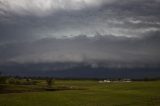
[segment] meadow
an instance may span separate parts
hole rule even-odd
[[[121,81],[106,83],[99,83],[98,81],[90,80],[56,80],[54,83],[51,90],[46,89],[46,83],[44,80],[40,80],[34,85],[25,85],[5,84],[1,84],[0,101],[0,106],[160,106],[160,81],[145,81],[123,82],[119,82]]]

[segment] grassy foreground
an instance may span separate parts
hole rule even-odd
[[[160,81],[139,82],[128,82],[130,83],[124,82],[119,82],[103,83],[99,83],[96,81],[78,81],[64,80],[62,81],[57,81],[55,82],[55,86],[67,86],[71,88],[82,88],[80,89],[61,90],[57,91],[40,91],[33,90],[33,92],[9,93],[0,94],[0,106],[160,106]],[[29,88],[25,87],[30,85],[19,85],[21,86],[8,85],[9,87],[8,88],[12,87],[13,91],[15,89],[28,89],[29,92]],[[30,88],[34,89],[36,87],[34,86],[30,86]]]

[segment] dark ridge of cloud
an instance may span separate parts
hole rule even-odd
[[[112,36],[102,36],[98,35],[94,37],[81,36],[70,38],[61,39],[51,38],[47,38],[35,41],[30,42],[18,43],[14,43],[3,45],[1,45],[0,53],[1,63],[6,62],[30,63],[53,62],[86,62],[104,63],[114,65],[119,64],[123,66],[124,65],[125,66],[126,64],[133,65],[137,64],[138,65],[145,65],[156,66],[160,64],[160,52],[159,47],[160,37],[156,37],[154,34],[147,37],[139,38],[118,37]]]

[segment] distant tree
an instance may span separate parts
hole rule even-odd
[[[47,83],[47,87],[52,88],[52,86],[54,83],[53,79],[52,78],[48,78],[46,81]]]
[[[26,78],[26,80],[25,84],[27,85],[31,85],[31,80],[28,78]]]
[[[5,84],[7,79],[7,77],[1,76],[2,74],[0,71],[0,84]]]
[[[151,79],[147,77],[146,77],[142,80],[145,81],[150,81]]]

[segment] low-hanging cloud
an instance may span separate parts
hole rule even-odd
[[[68,38],[64,39],[48,38],[42,39],[36,41],[19,43],[13,43],[9,44],[1,45],[0,49],[1,57],[1,63],[4,62],[33,63],[49,62],[53,63],[58,62],[82,62],[86,63],[91,62],[99,63],[100,62],[106,64],[112,64],[116,66],[117,64],[121,64],[122,66],[131,65],[140,65],[158,66],[160,63],[160,59],[159,52],[160,54],[159,46],[160,38],[154,33],[151,34],[153,35],[148,35],[148,37],[142,38],[130,38],[124,37],[106,36],[98,35],[94,37],[88,37],[84,35],[81,35],[77,37],[75,37],[71,39]]]

